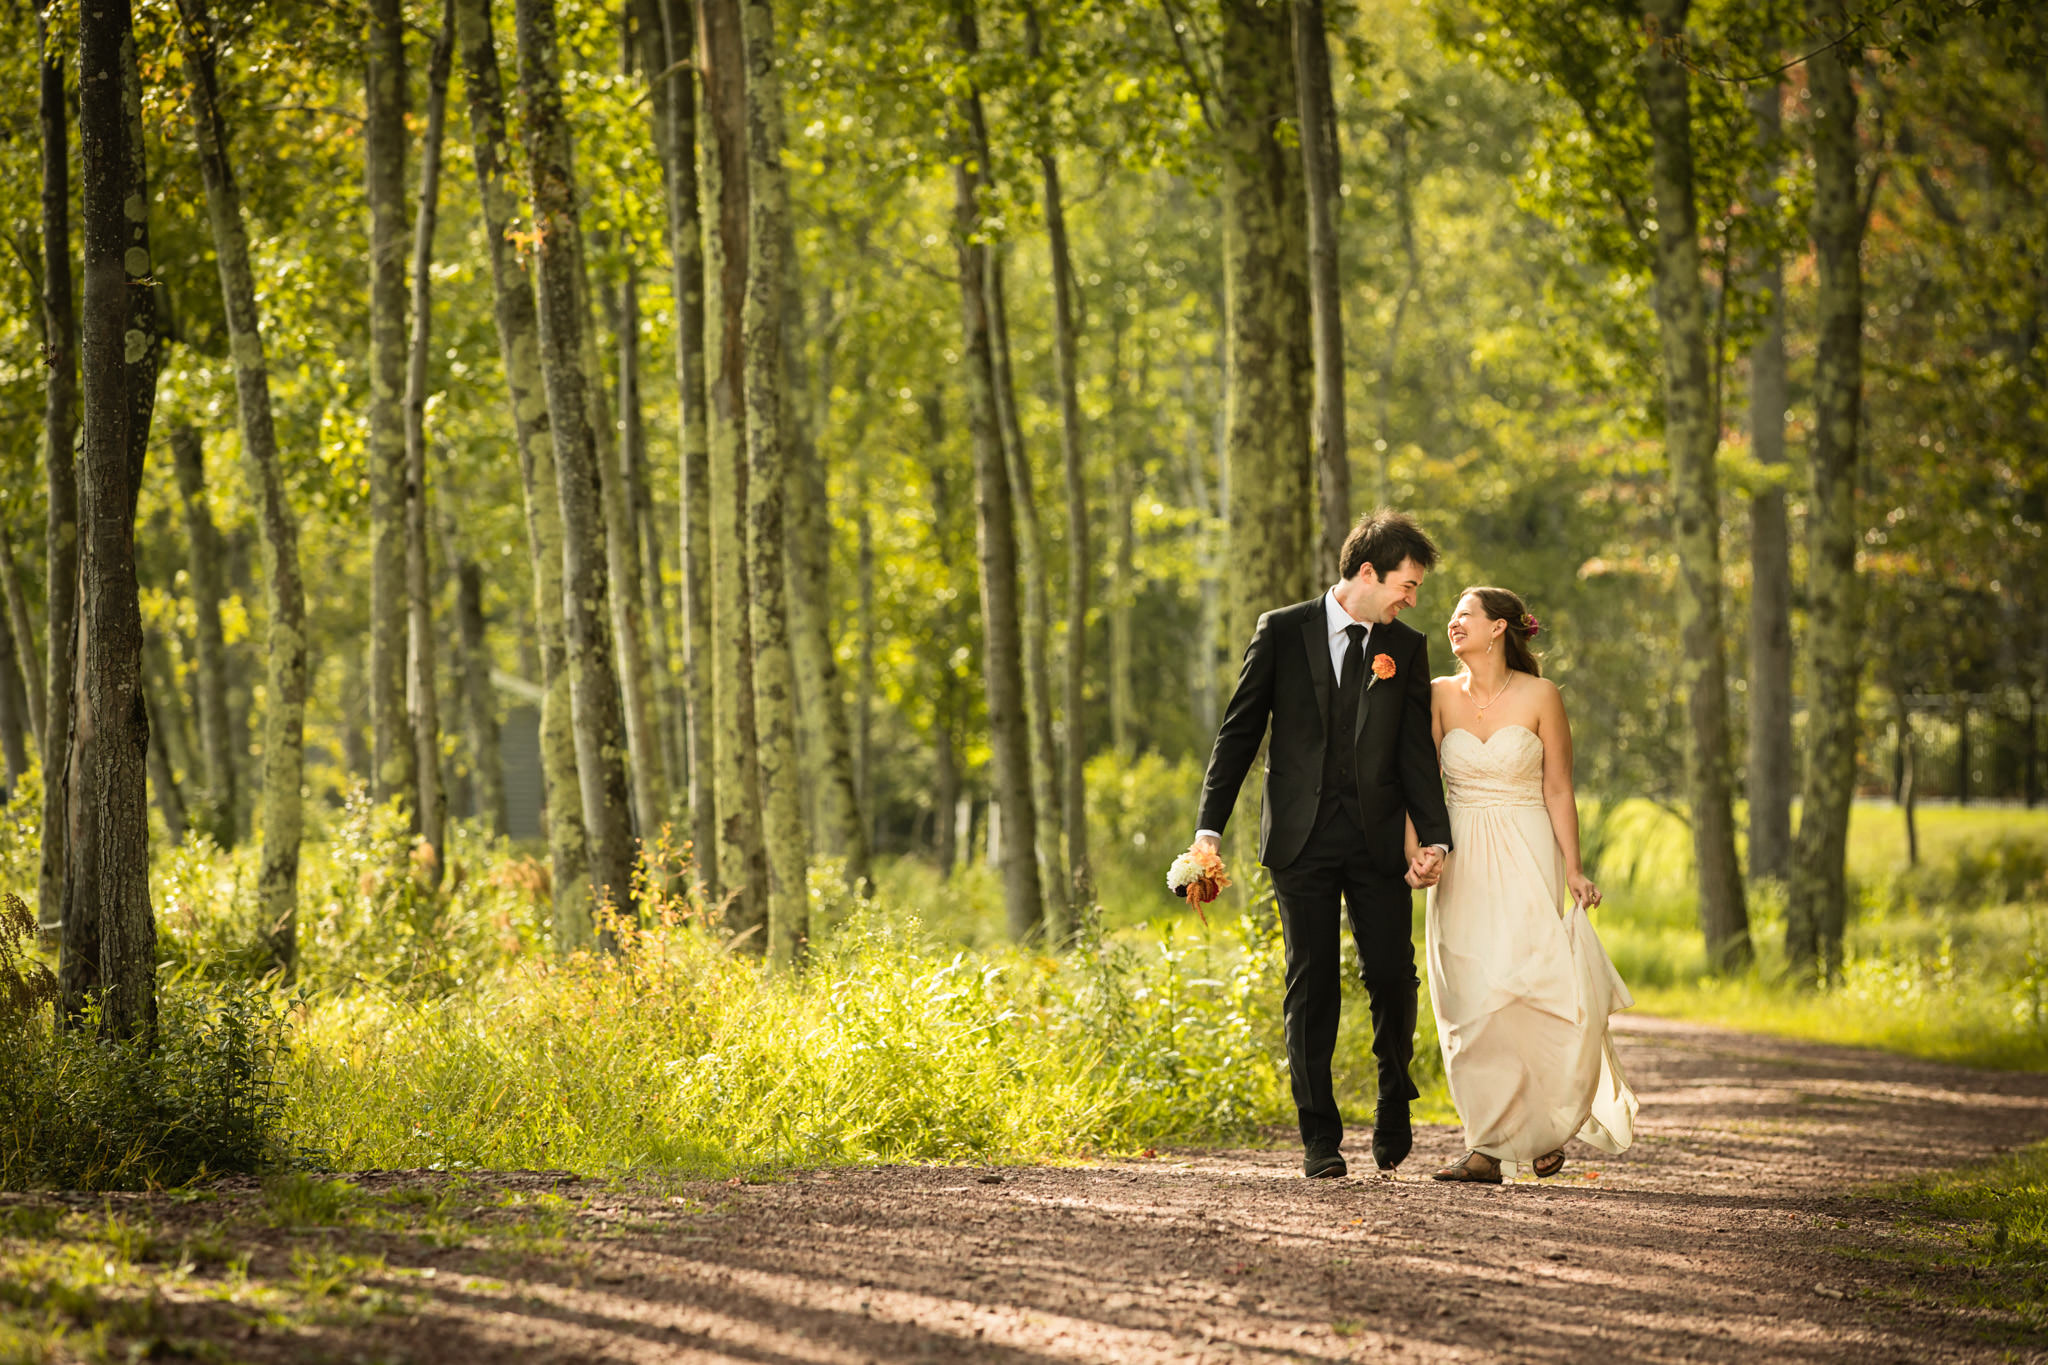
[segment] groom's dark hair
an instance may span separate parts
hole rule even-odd
[[[1434,542],[1415,520],[1402,512],[1382,508],[1361,516],[1346,538],[1340,553],[1339,578],[1349,581],[1364,564],[1371,563],[1378,577],[1382,579],[1399,568],[1403,561],[1412,559],[1418,567],[1426,571],[1436,568],[1440,553]]]

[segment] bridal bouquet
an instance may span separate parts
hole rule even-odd
[[[1201,906],[1217,899],[1230,882],[1223,859],[1215,850],[1196,844],[1178,856],[1169,869],[1167,883],[1170,890],[1189,901],[1206,924],[1206,915]]]

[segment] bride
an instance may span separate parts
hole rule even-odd
[[[1478,586],[1462,593],[1447,630],[1463,672],[1432,682],[1432,731],[1440,751],[1455,847],[1428,896],[1425,933],[1429,982],[1450,1093],[1464,1123],[1467,1157],[1435,1174],[1436,1180],[1493,1183],[1524,1165],[1543,1178],[1564,1167],[1563,1145],[1572,1136],[1616,1154],[1630,1146],[1637,1101],[1622,1075],[1608,1031],[1608,1016],[1634,1003],[1586,918],[1602,894],[1581,868],[1570,731],[1560,690],[1542,677],[1529,643],[1539,627],[1515,592]]]

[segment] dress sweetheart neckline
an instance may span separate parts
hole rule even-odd
[[[1532,728],[1518,723],[1512,723],[1501,726],[1483,739],[1474,731],[1466,727],[1452,727],[1445,732],[1445,741],[1452,733],[1464,733],[1472,737],[1484,746],[1490,744],[1491,740],[1510,730],[1518,730],[1540,739]]]

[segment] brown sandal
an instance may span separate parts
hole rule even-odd
[[[1540,1178],[1549,1178],[1558,1174],[1563,1168],[1566,1160],[1564,1150],[1560,1148],[1535,1159],[1531,1168],[1534,1174]]]
[[[1438,1181],[1458,1183],[1481,1183],[1499,1185],[1502,1181],[1500,1164],[1496,1159],[1476,1151],[1470,1152],[1460,1162],[1439,1170],[1431,1177]],[[1480,1162],[1490,1163],[1490,1171],[1476,1164]]]

